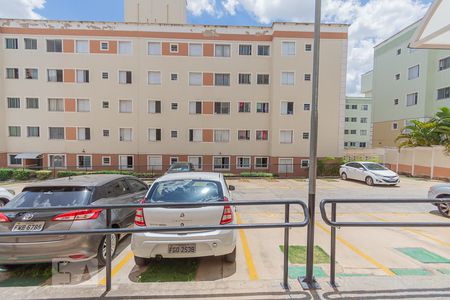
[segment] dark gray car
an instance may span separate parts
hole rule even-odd
[[[143,182],[133,176],[113,175],[86,175],[52,180],[28,186],[8,203],[4,208],[37,207],[58,207],[96,205],[115,205],[137,203],[144,197],[149,187]],[[55,260],[66,261],[79,261],[97,258],[99,265],[105,265],[106,249],[105,235],[58,235],[56,236],[39,236],[0,238],[0,264],[51,262]],[[0,213],[0,231],[34,231],[73,230],[105,228],[106,212],[98,209],[83,210],[46,212],[38,212]],[[135,209],[117,209],[112,211],[112,226],[120,228],[131,227],[134,221]],[[120,237],[112,235],[112,254],[115,253]]]

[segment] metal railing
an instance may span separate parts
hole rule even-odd
[[[336,220],[337,212],[337,204],[429,204],[450,203],[450,199],[444,199],[439,199],[325,199],[320,202],[320,209],[321,215],[324,222],[331,227],[331,238],[330,271],[330,285],[333,287],[337,287],[336,280],[336,228],[347,227],[450,227],[450,222],[361,222],[357,221],[349,222],[339,222]],[[331,204],[331,221],[328,217],[326,210],[327,204]]]
[[[45,207],[23,208],[0,208],[0,213],[29,212],[38,212],[67,211],[89,209],[101,209],[106,211],[105,228],[86,230],[58,230],[34,232],[0,232],[0,237],[50,236],[55,235],[106,235],[106,292],[111,290],[112,277],[111,268],[112,263],[111,250],[111,234],[123,234],[151,232],[189,231],[239,229],[255,229],[284,228],[284,249],[283,272],[283,287],[289,290],[288,279],[288,261],[289,239],[289,228],[305,227],[309,222],[309,215],[307,206],[302,200],[271,200],[269,201],[241,201],[225,202],[195,203],[168,203],[146,204],[108,205],[77,206],[65,207]],[[115,209],[132,208],[191,208],[200,207],[227,206],[225,205],[238,206],[266,206],[285,205],[285,218],[284,223],[264,223],[248,224],[214,225],[188,226],[178,227],[171,226],[165,227],[111,228],[111,211]],[[290,205],[300,205],[304,217],[302,222],[290,222]]]

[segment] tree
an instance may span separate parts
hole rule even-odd
[[[448,107],[442,107],[436,114],[434,118],[433,119],[437,124],[437,132],[441,134],[441,144],[447,147],[447,150],[450,150],[450,108]]]
[[[438,122],[435,120],[424,122],[416,120],[412,120],[412,125],[407,126],[403,129],[401,134],[396,138],[396,142],[400,141],[398,148],[409,147],[418,147],[422,146],[424,147],[428,147],[441,144],[441,134],[438,130]]]

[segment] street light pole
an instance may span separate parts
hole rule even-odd
[[[317,156],[318,134],[318,103],[319,81],[320,44],[321,5],[321,0],[315,0],[314,40],[313,47],[313,67],[312,90],[311,116],[310,127],[310,153],[309,176],[308,209],[309,207],[310,223],[308,224],[307,239],[307,253],[306,276],[298,279],[301,285],[302,285],[303,289],[320,289],[320,287],[316,281],[313,274],[314,258],[314,242],[315,220],[316,185],[317,167]]]

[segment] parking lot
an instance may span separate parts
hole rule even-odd
[[[408,275],[429,276],[450,274],[450,236],[445,228],[347,228],[338,230],[337,253],[337,277],[364,276],[374,275],[381,276],[403,276]],[[283,254],[280,247],[283,243],[283,229],[258,229],[254,230],[239,230],[236,264],[225,263],[221,257],[209,257],[184,261],[163,260],[145,268],[135,266],[132,253],[129,246],[130,238],[125,238],[121,243],[119,252],[113,262],[113,284],[138,282],[143,281],[143,274],[148,274],[152,267],[167,273],[174,272],[168,266],[175,268],[192,268],[191,273],[177,280],[209,281],[222,280],[227,281],[282,280]],[[429,187],[440,182],[402,177],[400,185],[396,187],[370,187],[358,182],[335,179],[320,179],[317,186],[318,200],[328,198],[353,198],[357,199],[378,198],[426,198]],[[424,204],[413,205],[389,204],[364,205],[342,205],[338,209],[338,220],[365,221],[450,221],[438,214],[435,206]],[[306,201],[308,190],[308,180],[296,179],[240,179],[227,182],[237,187],[233,194],[234,200],[256,200],[301,199]],[[284,221],[284,205],[265,207],[238,207],[238,222],[243,223],[272,223]],[[316,213],[316,245],[323,250],[315,269],[316,277],[325,279],[329,274],[328,256],[330,252],[330,229]],[[306,228],[290,229],[290,246],[300,246],[293,250],[289,267],[289,276],[293,279],[304,273],[304,263],[302,259],[303,246],[306,246]],[[4,268],[0,274],[0,287],[23,285],[49,285],[53,282],[50,277],[43,281],[25,280],[14,268]],[[93,278],[86,278],[82,276],[74,277],[72,283],[92,283],[105,284],[105,271],[101,270]],[[171,281],[176,279],[161,273],[150,276],[150,281]],[[299,207],[291,207],[291,221],[303,219]],[[11,184],[6,186],[19,192],[24,184]],[[38,267],[32,266],[35,270],[39,272]]]

